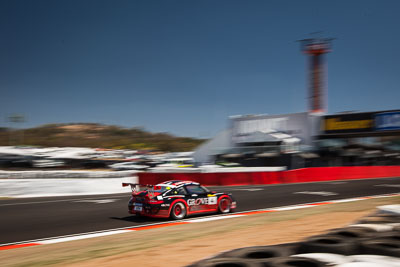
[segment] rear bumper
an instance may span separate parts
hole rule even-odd
[[[155,205],[145,204],[147,205],[143,205],[142,210],[140,211],[134,209],[134,206],[128,206],[128,212],[131,214],[142,216],[157,218],[168,218],[169,216],[169,209],[164,209],[166,208],[159,206],[161,205]]]

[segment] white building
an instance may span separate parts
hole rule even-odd
[[[289,153],[301,151],[312,145],[313,141],[313,137],[318,135],[319,129],[319,123],[321,116],[305,112],[279,115],[255,115],[233,116],[229,118],[229,126],[212,139],[197,148],[193,155],[196,164],[200,165],[213,162],[217,155],[224,155],[227,157],[233,157],[248,154],[263,156],[273,155],[279,153]]]

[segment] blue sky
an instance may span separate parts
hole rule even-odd
[[[7,126],[6,117],[13,113],[25,113],[27,120],[22,127],[28,127],[51,123],[94,122],[131,127],[140,126],[155,132],[169,132],[178,136],[210,137],[227,126],[227,116],[242,114],[277,114],[307,111],[307,62],[296,40],[309,38],[311,32],[323,31],[325,37],[335,37],[332,53],[328,54],[328,113],[352,110],[367,111],[399,108],[400,60],[400,15],[400,1],[340,1],[196,0],[162,0],[124,1],[78,0],[36,1],[2,0],[0,4],[0,126]]]

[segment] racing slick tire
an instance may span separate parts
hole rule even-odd
[[[291,255],[295,253],[296,245],[287,244],[289,245],[262,246],[246,247],[237,249],[230,251],[224,252],[216,256],[220,258],[232,257],[236,258],[257,259],[268,259],[280,257],[286,257]]]
[[[371,236],[376,232],[371,229],[363,227],[344,227],[346,228],[342,228],[334,229],[328,232],[327,235],[330,235],[345,239],[352,239],[354,240],[363,238],[367,238]]]
[[[337,237],[338,236],[323,235],[318,236],[314,236],[307,239],[299,244],[299,253],[316,253],[318,252],[329,253],[347,255],[357,254],[359,249],[357,244],[355,240]]]
[[[313,259],[309,258],[297,257],[284,257],[282,258],[278,258],[271,260],[270,265],[270,266],[277,267],[293,267],[297,266],[299,267],[303,266],[312,267],[322,267],[331,266],[323,262]]]
[[[185,218],[186,216],[187,210],[185,204],[182,202],[178,202],[173,205],[170,213],[170,217],[175,220],[179,220]]]
[[[207,259],[188,266],[186,267],[223,267],[221,266],[240,267],[261,267],[270,266],[268,265],[262,261],[249,259],[239,258],[210,258],[212,259]]]
[[[231,212],[231,201],[228,197],[224,197],[219,201],[218,206],[218,212],[223,214]]]
[[[400,232],[396,231],[387,231],[389,232],[384,232],[378,233],[374,236],[376,240],[377,239],[381,239],[384,238],[392,240],[393,242],[397,242],[400,243]]]
[[[400,242],[395,242],[391,239],[387,238],[379,238],[375,240],[369,240],[362,242],[361,243],[361,249],[363,254],[386,255],[384,256],[400,257]]]

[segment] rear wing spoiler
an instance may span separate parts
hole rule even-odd
[[[130,186],[132,191],[132,192],[136,192],[140,186],[145,187],[149,189],[154,187],[154,185],[148,184],[132,183],[122,183],[122,187],[125,187]]]

